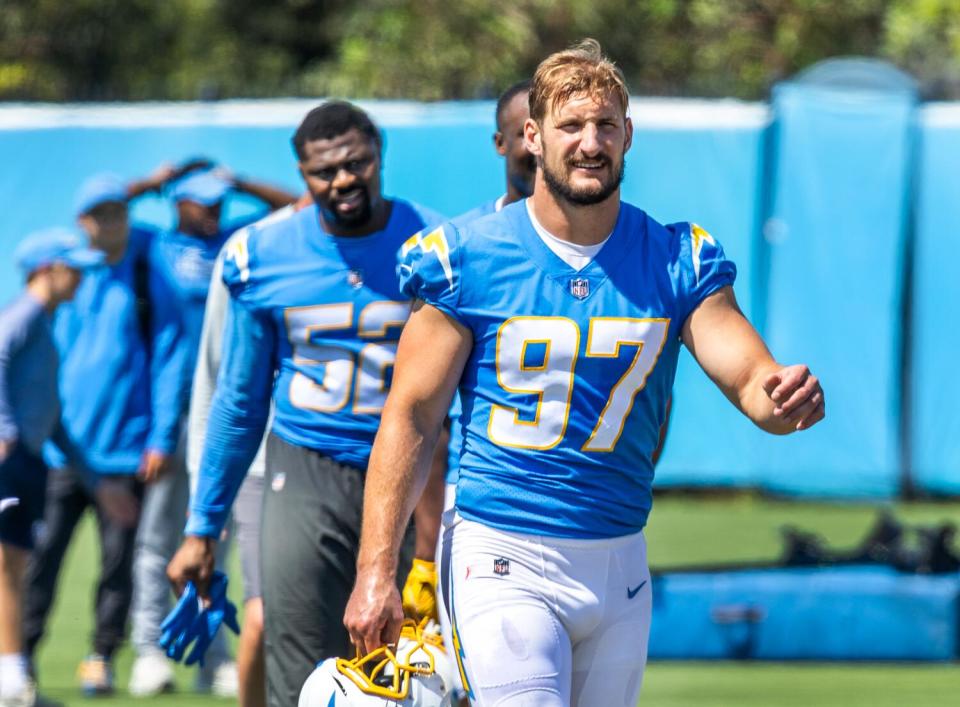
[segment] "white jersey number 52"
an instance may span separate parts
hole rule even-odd
[[[313,334],[325,331],[349,329],[353,326],[354,307],[352,303],[287,308],[284,314],[295,363],[307,366],[324,366],[320,383],[300,372],[295,373],[290,383],[289,398],[295,407],[323,412],[336,412],[352,401],[352,411],[356,413],[377,414],[382,410],[388,391],[386,380],[388,368],[395,362],[396,342],[371,342],[364,345],[356,356],[350,349],[335,345],[318,345],[313,342]],[[409,315],[410,302],[378,301],[367,305],[361,310],[357,325],[357,334],[360,339],[383,338],[390,327],[402,327]]]
[[[488,427],[488,438],[498,445],[528,449],[546,450],[557,446],[563,439],[569,418],[575,368],[580,348],[580,329],[574,320],[563,317],[520,316],[509,319],[500,327],[496,345],[496,366],[498,383],[504,390],[538,396],[533,420],[521,420],[519,408],[493,404]],[[659,357],[667,336],[670,320],[663,318],[596,317],[590,319],[585,353],[587,357],[618,358],[622,347],[636,347],[636,352],[628,368],[611,390],[592,432],[581,451],[611,452],[617,444],[637,394],[642,390]],[[527,348],[531,345],[543,346],[544,357],[534,365],[527,365]]]

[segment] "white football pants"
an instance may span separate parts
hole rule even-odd
[[[652,600],[643,532],[618,538],[595,540],[563,539],[506,532],[452,515],[444,534],[444,583],[453,632],[451,648],[472,704],[488,707],[636,707],[646,660]]]

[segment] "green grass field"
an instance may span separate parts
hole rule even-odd
[[[960,667],[956,665],[725,663],[654,663],[648,667],[641,704],[645,707],[861,707],[953,707],[960,704]],[[658,499],[647,530],[651,566],[661,569],[689,564],[773,559],[780,553],[780,526],[790,524],[822,533],[834,547],[852,547],[866,531],[876,514],[876,507],[776,502],[746,494],[727,498],[707,499],[670,496]],[[98,560],[92,525],[88,520],[75,540],[61,580],[59,598],[38,663],[44,693],[71,706],[90,703],[79,695],[73,678],[77,663],[88,650],[93,586]],[[124,693],[132,660],[128,649],[118,656],[118,695],[102,701],[111,705],[180,705],[187,707],[228,703],[188,692],[193,677],[186,669],[178,671],[179,692],[148,700],[135,700]],[[929,523],[948,519],[960,524],[960,504],[924,504],[896,505],[897,515],[906,521]]]

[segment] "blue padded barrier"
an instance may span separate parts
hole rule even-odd
[[[911,351],[911,461],[914,485],[924,491],[942,494],[960,494],[960,415],[957,411],[958,403],[957,362],[960,349],[960,329],[957,325],[960,302],[960,279],[951,263],[960,248],[960,188],[955,174],[960,163],[960,106],[953,104],[931,104],[923,110],[923,132],[916,228]]]
[[[758,436],[754,459],[762,487],[787,494],[847,497],[884,497],[896,494],[900,481],[900,359],[903,282],[916,98],[909,85],[878,90],[799,82],[779,84],[774,93],[776,156],[771,214],[764,228],[770,250],[765,337],[775,357],[785,363],[807,363],[821,379],[827,392],[828,422],[803,434],[781,439]]]
[[[900,574],[889,568],[865,567],[747,570],[710,573],[677,573],[655,576],[653,586],[654,601],[649,653],[651,659],[860,660],[952,661],[958,655],[960,575],[929,576]]]
[[[628,158],[624,198],[640,206],[662,222],[695,221],[719,239],[729,257],[737,263],[738,276],[734,291],[749,318],[754,298],[754,239],[760,215],[759,195],[764,135],[770,118],[766,108],[730,101],[696,101],[655,102],[649,111],[656,111],[655,120],[648,119],[647,101],[639,100],[631,104],[636,129],[633,146]],[[656,484],[661,487],[683,485],[750,485],[755,482],[749,451],[756,432],[703,373],[687,350],[683,347],[674,390],[674,404],[666,451],[657,468]]]

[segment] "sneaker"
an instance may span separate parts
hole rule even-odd
[[[79,664],[77,672],[77,677],[80,681],[83,694],[88,697],[109,695],[114,692],[112,663],[106,658],[97,654],[91,654]]]
[[[33,680],[29,680],[21,694],[0,698],[0,707],[65,707],[60,703],[38,694],[36,684]]]
[[[199,670],[196,682],[196,691],[202,693],[211,693],[217,697],[236,698],[238,694],[239,681],[236,662],[232,660],[223,660],[215,663],[211,662]]]
[[[138,656],[133,664],[128,689],[131,695],[138,697],[147,697],[173,691],[175,686],[174,672],[171,663],[161,652],[151,651]]]

